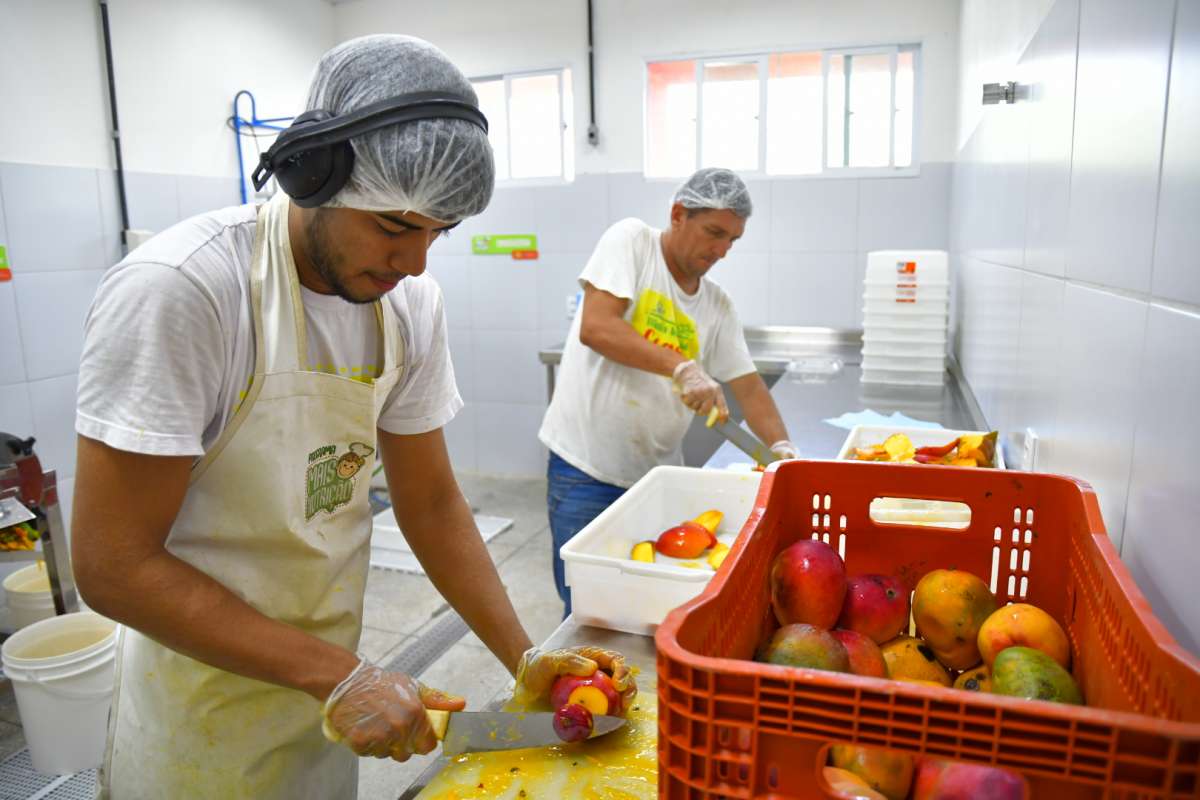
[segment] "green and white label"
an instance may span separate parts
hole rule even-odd
[[[481,234],[472,237],[472,253],[479,255],[508,255],[515,251],[526,251],[537,250],[537,236],[532,234],[499,234],[487,235]]]

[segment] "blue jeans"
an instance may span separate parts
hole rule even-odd
[[[548,485],[547,497],[548,513],[552,536],[554,578],[557,591],[564,604],[564,618],[571,613],[570,593],[565,583],[563,562],[559,554],[559,549],[625,492],[624,488],[599,481],[574,467],[553,452],[550,452],[547,471]]]

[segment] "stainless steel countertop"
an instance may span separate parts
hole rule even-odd
[[[656,650],[653,637],[643,636],[587,626],[578,625],[572,617],[567,617],[542,645],[545,650],[586,644],[608,648],[623,653],[628,664],[639,669],[638,681],[639,693],[651,696],[656,693]],[[439,755],[405,792],[400,796],[399,800],[413,800],[449,762],[445,757]],[[480,710],[499,710],[511,695],[511,687],[499,693]]]

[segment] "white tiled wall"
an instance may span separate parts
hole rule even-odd
[[[981,120],[961,149],[953,177],[951,239],[957,262],[956,352],[989,421],[1008,431],[1033,428],[1040,437],[1039,470],[1071,474],[1091,483],[1099,495],[1106,528],[1160,617],[1188,649],[1200,652],[1200,612],[1191,583],[1200,569],[1197,493],[1200,463],[1187,455],[1200,403],[1200,172],[1200,106],[1195,89],[1200,77],[1200,2],[1167,0],[1132,4],[1114,0],[1057,0],[1029,36],[1012,75],[994,75],[988,80],[1017,80],[1025,93],[1016,105],[969,110]],[[987,52],[989,42],[963,39],[961,53]],[[1000,35],[982,30],[974,38]]]

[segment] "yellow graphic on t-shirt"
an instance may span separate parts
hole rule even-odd
[[[676,308],[669,298],[651,289],[645,289],[637,302],[630,322],[637,333],[650,342],[672,349],[689,359],[698,359],[700,355],[699,341],[695,324],[691,318]]]

